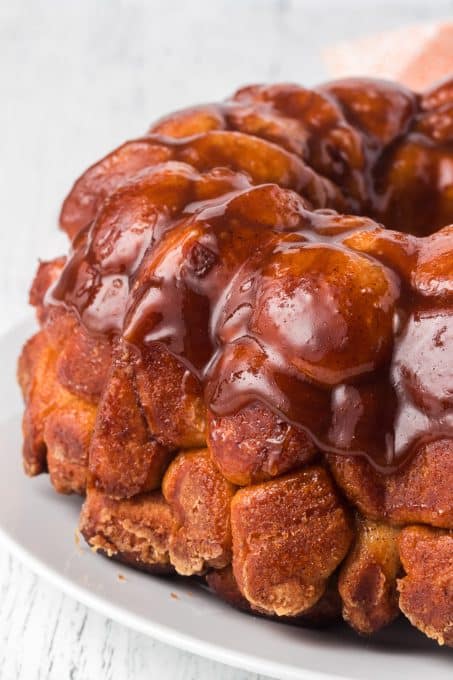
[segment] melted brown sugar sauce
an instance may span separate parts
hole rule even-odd
[[[309,90],[290,85],[246,88],[225,104],[191,109],[161,120],[146,137],[128,143],[87,171],[64,202],[61,224],[74,238],[72,251],[63,273],[46,298],[49,305],[62,304],[77,311],[82,323],[93,333],[120,335],[139,352],[152,343],[162,343],[203,384],[206,404],[216,415],[229,414],[258,399],[291,423],[306,430],[322,450],[366,456],[379,470],[391,471],[404,462],[420,442],[453,435],[453,227],[444,227],[453,221],[453,80],[422,96],[385,82],[348,80]]]

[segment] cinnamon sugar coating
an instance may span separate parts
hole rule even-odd
[[[68,255],[39,265],[30,294],[41,328],[23,347],[17,371],[25,402],[23,460],[27,475],[48,472],[57,492],[85,495],[80,530],[93,549],[141,569],[205,578],[213,591],[237,608],[305,625],[321,625],[341,615],[358,633],[370,635],[403,613],[412,624],[440,643],[452,645],[453,403],[453,83],[448,80],[422,95],[384,81],[350,79],[308,89],[292,84],[246,86],[225,102],[194,107],[160,119],[142,138],[129,141],[89,168],[76,182],[61,208],[60,225],[72,240]]]

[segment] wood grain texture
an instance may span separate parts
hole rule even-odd
[[[238,86],[249,82],[287,80],[311,84],[325,78],[318,49],[334,41],[421,20],[436,19],[453,14],[453,0],[364,2],[345,0],[193,0],[185,3],[174,0],[14,0],[0,0],[0,128],[2,132],[0,164],[0,199],[2,223],[0,231],[0,332],[7,330],[26,313],[27,290],[38,257],[49,258],[66,249],[65,237],[56,230],[56,218],[61,201],[76,177],[86,166],[126,138],[142,133],[152,120],[170,110],[198,102],[226,97]],[[107,620],[49,586],[0,548],[0,679],[5,680],[139,680],[153,678],[161,680],[256,680],[257,676],[229,668],[168,647]]]
[[[0,676],[4,680],[22,679],[31,680],[147,680],[197,680],[201,679],[232,680],[258,680],[259,676],[227,667],[175,649],[115,623],[94,612],[60,592],[35,575],[26,567],[2,550],[0,556]]]

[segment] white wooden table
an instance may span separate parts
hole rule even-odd
[[[0,267],[0,333],[8,329],[25,314],[27,289],[38,257],[53,257],[67,246],[55,226],[59,204],[76,176],[88,165],[124,139],[141,133],[154,118],[180,106],[225,97],[241,84],[260,81],[291,80],[311,84],[325,78],[318,50],[332,41],[420,20],[453,15],[453,0],[370,1],[326,0],[214,0],[177,2],[173,0],[0,0]],[[59,680],[156,680],[255,680],[257,676],[229,668],[171,648],[107,620],[57,591],[0,548],[0,680],[32,679]]]

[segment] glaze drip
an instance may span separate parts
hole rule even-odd
[[[60,277],[47,296],[47,306],[62,305],[75,311],[90,332],[119,336],[142,355],[153,342],[164,346],[203,386],[206,406],[217,415],[231,414],[253,401],[261,401],[294,426],[305,429],[322,450],[364,456],[379,470],[392,471],[404,462],[421,442],[453,435],[453,227],[442,227],[453,220],[453,100],[436,91],[420,96],[384,82],[342,81],[311,91],[293,86],[254,87],[243,89],[228,103],[191,109],[160,121],[145,138],[128,143],[92,168],[77,182],[62,211],[62,225],[75,236],[72,253]]]

